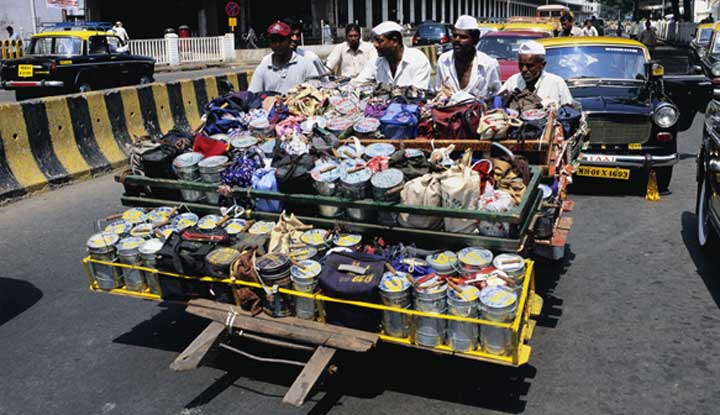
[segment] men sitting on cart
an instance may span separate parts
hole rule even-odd
[[[387,83],[398,87],[410,86],[426,90],[430,89],[430,81],[431,67],[426,55],[417,49],[404,47],[402,33],[403,27],[395,22],[387,21],[380,24],[373,29],[374,43],[378,56],[374,63],[367,64],[353,82],[360,83],[370,82]]]
[[[318,70],[313,61],[296,53],[291,47],[291,28],[284,22],[278,21],[270,25],[267,31],[269,36],[272,53],[265,56],[255,70],[248,89],[252,92],[271,91],[284,94],[292,87],[309,79],[319,75]]]
[[[546,52],[544,46],[535,41],[528,41],[521,45],[518,52],[519,57],[518,64],[521,73],[512,75],[502,86],[500,92],[507,91],[511,93],[521,93],[527,91],[535,94],[542,100],[542,104],[547,107],[551,104],[559,106],[568,105],[572,104],[573,99],[569,89],[564,80],[560,77],[544,70]]]
[[[468,15],[463,15],[458,18],[453,30],[453,50],[444,53],[439,57],[436,72],[436,88],[447,90],[452,93],[465,92],[479,99],[483,100],[496,94],[501,86],[498,61],[482,52],[476,48],[480,35],[476,18]]]

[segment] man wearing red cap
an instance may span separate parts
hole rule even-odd
[[[272,53],[264,57],[255,71],[248,89],[252,92],[271,91],[284,94],[295,85],[303,82],[309,78],[319,75],[318,70],[310,60],[297,54],[291,47],[290,35],[292,30],[286,23],[278,21],[270,25],[267,31],[269,37]]]

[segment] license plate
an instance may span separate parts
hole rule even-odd
[[[609,179],[628,180],[630,176],[630,169],[612,168],[601,167],[585,166],[580,166],[577,172],[577,175],[580,176],[592,177]]]
[[[32,77],[33,75],[33,65],[19,65],[18,68],[18,76],[22,78]]]

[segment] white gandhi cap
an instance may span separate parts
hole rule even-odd
[[[454,28],[462,30],[479,30],[478,26],[477,19],[471,16],[467,15],[461,15],[457,20],[454,26]]]
[[[397,23],[392,21],[385,21],[374,27],[372,31],[375,35],[383,35],[390,32],[396,31],[402,33],[403,27]]]
[[[545,48],[539,43],[535,41],[529,41],[522,43],[518,51],[518,55],[528,55],[545,56],[546,54]]]

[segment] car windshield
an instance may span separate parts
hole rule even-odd
[[[63,56],[82,55],[82,39],[73,37],[39,37],[32,40],[29,50],[29,55],[61,55]]]
[[[710,41],[712,34],[713,30],[712,28],[708,28],[706,29],[701,29],[699,34],[698,35],[697,41],[700,43],[707,43]]]
[[[479,50],[496,59],[505,60],[517,60],[517,52],[521,44],[529,40],[539,38],[536,36],[508,36],[504,37],[496,36],[491,37],[485,37],[480,40],[477,47]]]
[[[713,55],[720,55],[720,38],[717,36],[716,35],[714,42],[711,53]]]
[[[446,30],[443,25],[437,24],[439,25],[422,25],[418,27],[417,32],[417,36],[425,38],[441,38],[446,35]]]
[[[583,46],[548,48],[546,54],[546,70],[561,77],[566,80],[587,78],[635,80],[645,79],[645,57],[642,49],[637,47],[619,45],[617,46]]]

